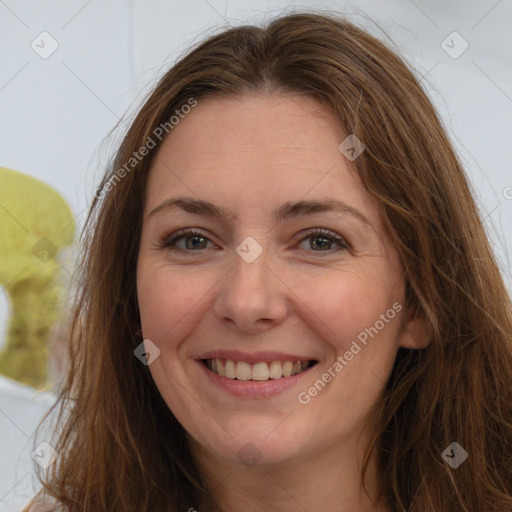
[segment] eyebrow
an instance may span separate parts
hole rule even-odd
[[[327,199],[323,200],[303,200],[296,202],[288,202],[273,211],[272,217],[276,223],[288,219],[323,212],[336,212],[344,214],[349,214],[366,225],[371,227],[371,223],[365,215],[355,208],[342,201],[333,199]],[[209,202],[197,199],[184,197],[179,197],[175,198],[170,198],[164,201],[156,207],[149,213],[148,218],[159,212],[177,207],[188,213],[224,220],[231,218],[232,216],[229,212]]]

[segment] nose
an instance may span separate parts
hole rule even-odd
[[[233,267],[225,276],[221,283],[221,289],[216,298],[214,305],[214,315],[222,323],[233,329],[250,333],[262,332],[280,324],[286,316],[288,307],[286,293],[287,288],[268,264],[265,251],[254,261],[250,264],[235,252],[233,256]]]

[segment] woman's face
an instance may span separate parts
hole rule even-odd
[[[420,348],[413,320],[406,319],[403,272],[395,250],[384,231],[377,204],[354,177],[353,164],[338,147],[347,138],[330,113],[312,98],[264,93],[242,97],[199,100],[197,106],[176,125],[161,146],[152,165],[147,192],[137,271],[137,290],[146,349],[152,354],[149,370],[164,400],[188,433],[194,448],[213,459],[240,463],[278,463],[324,453],[340,453],[353,447],[389,377],[398,347]],[[343,150],[353,159],[348,141]]]

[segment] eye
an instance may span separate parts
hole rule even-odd
[[[190,228],[186,228],[162,239],[160,245],[161,248],[174,249],[189,252],[205,249],[208,242],[212,242],[201,232]],[[182,241],[185,242],[181,246],[177,244]]]
[[[339,235],[327,229],[313,228],[302,233],[301,243],[310,239],[309,248],[315,252],[331,253],[332,244],[338,245],[338,250],[350,249],[348,243]]]
[[[208,243],[212,243],[206,235],[200,231],[190,228],[185,228],[162,239],[159,244],[159,248],[187,252],[197,252],[208,248]],[[301,233],[300,244],[304,243],[306,240],[310,240],[309,248],[303,250],[311,250],[315,252],[332,253],[332,245],[335,244],[339,250],[349,249],[348,243],[339,235],[329,230],[320,228],[313,228]]]

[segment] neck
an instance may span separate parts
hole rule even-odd
[[[263,511],[276,512],[302,510],[321,510],[325,512],[390,512],[392,508],[383,500],[376,500],[378,478],[375,458],[370,459],[366,481],[367,494],[361,485],[361,452],[355,447],[341,446],[302,455],[278,464],[246,466],[229,462],[212,456],[201,447],[192,445],[194,454],[204,475],[205,483],[220,511],[225,512],[259,512]],[[202,510],[212,510],[205,506]]]

